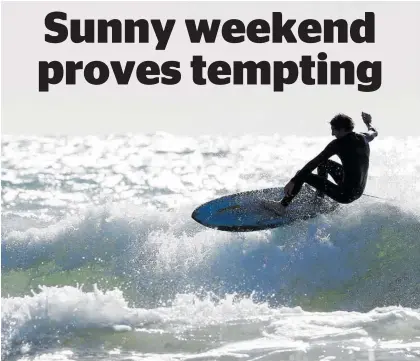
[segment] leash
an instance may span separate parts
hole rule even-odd
[[[382,198],[380,197],[367,194],[363,194],[363,196],[367,196],[368,197],[377,199],[387,201],[393,201],[392,199],[386,198]]]

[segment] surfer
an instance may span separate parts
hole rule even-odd
[[[309,162],[288,182],[284,188],[284,198],[280,201],[265,201],[265,206],[280,215],[284,215],[288,206],[301,189],[305,182],[317,190],[317,199],[321,199],[325,195],[340,203],[350,203],[360,198],[364,191],[367,180],[369,164],[370,148],[368,143],[376,137],[378,133],[372,126],[372,118],[370,114],[362,112],[362,118],[368,129],[368,132],[357,133],[353,131],[354,127],[353,121],[349,116],[342,114],[336,115],[330,122],[332,135],[337,138],[330,142],[322,152]],[[336,154],[340,159],[342,164],[336,162],[328,159]],[[334,183],[328,180],[328,173],[336,183]],[[317,167],[317,175],[311,172]]]

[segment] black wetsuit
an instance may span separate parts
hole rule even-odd
[[[326,195],[340,203],[350,203],[357,199],[363,194],[367,180],[369,165],[370,148],[368,143],[377,135],[376,130],[371,128],[374,133],[359,133],[351,132],[340,138],[336,139],[329,143],[325,149],[316,157],[304,166],[291,180],[295,183],[292,195],[284,197],[281,202],[286,207],[299,192],[305,182],[317,189],[320,195]],[[340,159],[343,165],[328,159],[336,154]],[[329,173],[336,183],[335,184],[327,179]],[[317,167],[318,175],[310,173]]]

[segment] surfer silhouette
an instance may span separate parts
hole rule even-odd
[[[373,140],[379,133],[372,127],[372,118],[370,114],[362,112],[361,116],[368,129],[368,132],[357,133],[353,131],[354,127],[354,122],[349,116],[342,114],[335,115],[330,122],[332,135],[337,138],[329,143],[323,151],[310,161],[288,182],[284,188],[284,198],[280,201],[276,201],[268,200],[264,202],[264,206],[281,216],[286,212],[286,208],[300,191],[305,182],[317,190],[317,200],[322,199],[326,195],[339,203],[348,204],[360,198],[364,191],[366,184],[368,175],[370,151],[369,142]],[[338,156],[342,164],[336,162],[328,159],[334,155]],[[328,180],[328,175],[331,176],[335,183]],[[317,167],[317,175],[311,172]]]

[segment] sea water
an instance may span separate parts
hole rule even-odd
[[[216,197],[236,192],[284,185],[304,164],[322,150],[331,138],[314,138],[246,135],[234,137],[209,136],[186,137],[158,133],[146,135],[133,134],[98,137],[30,137],[2,136],[2,279],[1,342],[2,360],[391,360],[420,360],[420,350],[420,138],[377,137],[371,144],[371,163],[366,193],[386,200],[365,196],[333,213],[272,230],[246,233],[231,233],[204,228],[191,219],[193,208]]]

